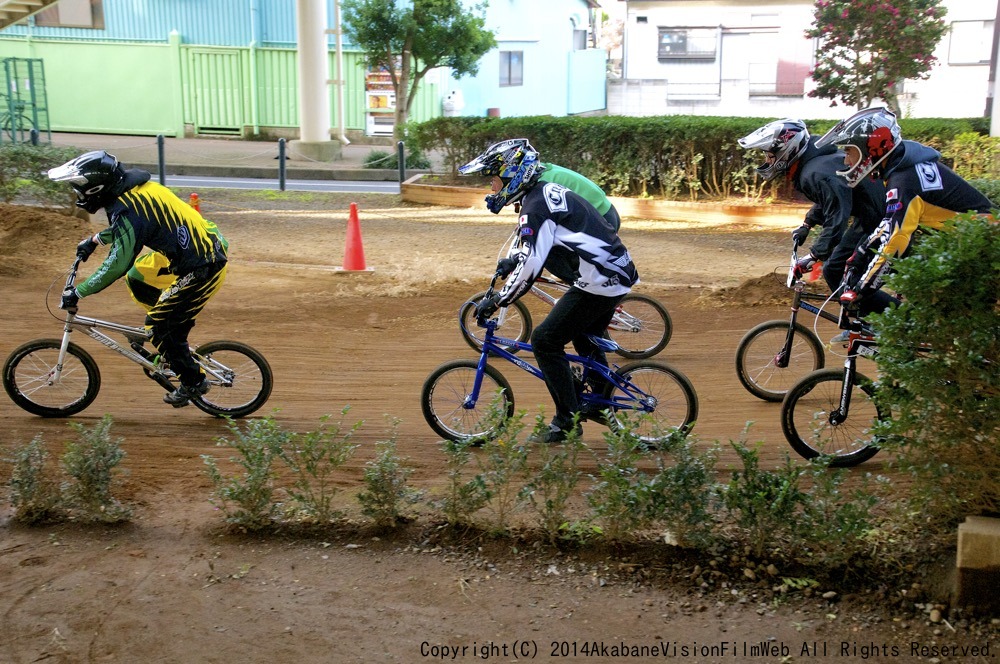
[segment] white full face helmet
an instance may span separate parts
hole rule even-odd
[[[782,174],[786,173],[806,149],[809,143],[810,135],[804,123],[800,120],[787,118],[766,124],[748,135],[738,140],[738,144],[745,149],[759,149],[765,153],[767,161],[755,170],[764,181],[769,181]]]

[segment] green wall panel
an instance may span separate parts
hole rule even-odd
[[[173,135],[178,125],[177,120],[181,107],[173,73],[175,52],[170,45],[146,45],[73,43],[69,42],[33,42],[29,44],[0,40],[0,58],[13,57],[42,58],[45,68],[50,126],[53,131],[164,135]]]
[[[187,130],[212,134],[238,134],[269,129],[294,130],[298,125],[298,85],[297,52],[291,49],[188,46],[176,42],[169,44],[84,43],[0,38],[0,57],[42,58],[45,64],[51,128],[55,131],[177,136]],[[366,127],[365,71],[360,52],[343,52],[344,96],[344,124],[347,131],[360,131]],[[411,108],[411,121],[421,121],[440,115],[441,86],[432,74],[423,81]],[[331,128],[336,131],[339,110],[336,85],[329,85]],[[329,52],[329,80],[336,80],[336,53]]]

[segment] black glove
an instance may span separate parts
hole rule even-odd
[[[499,260],[497,264],[497,274],[501,279],[505,279],[512,273],[519,263],[519,261],[515,258],[508,257]]]
[[[60,307],[61,309],[69,311],[75,311],[77,308],[79,296],[75,288],[71,286],[63,291]]]
[[[499,308],[496,301],[496,294],[479,301],[476,305],[475,313],[477,321],[483,321],[491,317]]]
[[[97,249],[98,243],[94,241],[92,236],[85,239],[78,244],[76,254],[84,262],[86,262],[90,255]]]
[[[799,227],[791,232],[792,238],[796,246],[800,246],[803,245],[811,230],[811,228],[808,224],[804,223]]]
[[[817,262],[816,258],[810,254],[805,257],[797,260],[793,270],[793,274],[796,279],[800,278],[809,272]]]

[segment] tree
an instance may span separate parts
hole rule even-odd
[[[476,4],[466,11],[462,0],[413,0],[407,4],[395,0],[343,0],[344,31],[353,43],[365,51],[364,62],[368,67],[390,71],[396,101],[394,134],[397,140],[401,138],[417,88],[427,72],[437,67],[450,67],[456,75],[476,74],[482,56],[497,46],[493,33],[485,29],[484,4]]]
[[[900,82],[905,79],[926,79],[935,60],[932,52],[948,28],[943,18],[947,10],[940,6],[941,0],[817,0],[814,12],[814,23],[806,33],[807,37],[819,39],[812,78],[818,86],[808,95],[833,100],[831,105],[836,106],[837,100],[862,110],[878,99],[885,101],[893,111],[899,113],[897,96]]]

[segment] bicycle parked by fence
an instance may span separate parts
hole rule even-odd
[[[608,335],[617,345],[615,353],[628,359],[644,359],[654,356],[665,348],[672,336],[672,321],[666,308],[654,298],[639,294],[629,293],[622,299],[608,327]],[[528,307],[519,299],[510,306],[498,310],[496,332],[522,342],[528,342],[533,328],[532,320]],[[459,309],[459,324],[464,339],[474,350],[481,350],[483,329],[476,326],[475,315],[476,305],[487,295],[485,291],[474,295]],[[541,276],[536,279],[529,292],[550,306],[554,306],[561,294],[566,292],[570,286],[560,281]]]
[[[149,329],[79,315],[74,311],[66,311],[64,320],[46,305],[51,315],[64,321],[62,338],[35,339],[20,346],[11,353],[3,365],[2,380],[4,388],[15,404],[30,413],[44,417],[67,417],[83,411],[97,398],[102,383],[98,364],[89,353],[69,339],[74,331],[81,331],[104,346],[139,365],[147,376],[167,391],[174,391],[180,383],[174,372],[143,345],[151,339]],[[190,399],[196,407],[213,416],[244,417],[258,410],[268,400],[273,384],[272,370],[263,355],[248,345],[234,341],[219,340],[204,344],[192,351],[192,356],[205,373],[211,385],[209,393]],[[77,256],[66,279],[66,289],[74,285],[81,259]],[[105,332],[118,334],[125,338],[123,344]]]
[[[675,430],[689,431],[698,416],[697,395],[689,379],[678,370],[663,362],[645,360],[618,367],[607,367],[591,358],[567,354],[576,378],[580,405],[603,412],[601,421],[614,431],[623,425],[619,413],[647,416],[630,420],[638,426],[636,433],[644,444],[654,448]],[[489,409],[494,398],[499,394],[501,410],[508,416],[514,415],[515,397],[509,382],[496,367],[488,363],[491,356],[502,359],[541,380],[541,371],[534,365],[514,355],[518,351],[532,352],[532,345],[518,339],[497,336],[498,320],[493,318],[474,322],[484,330],[476,338],[481,339],[480,358],[446,362],[433,371],[425,381],[421,395],[421,406],[426,421],[439,436],[454,441],[487,439],[496,432],[489,429]],[[594,336],[590,338],[605,351],[611,352],[617,349],[616,341]],[[497,279],[496,274],[484,296],[492,296]],[[463,335],[472,335],[463,325]],[[467,317],[460,314],[460,320],[465,322]],[[594,385],[602,385],[597,392]]]

